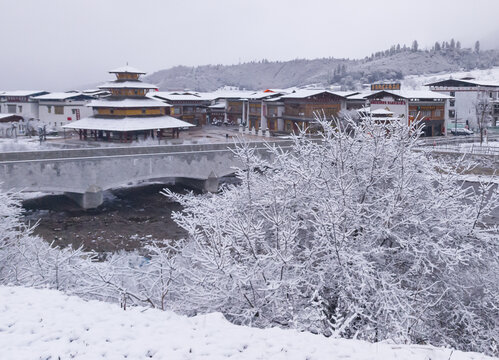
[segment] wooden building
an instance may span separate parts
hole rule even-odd
[[[193,125],[200,126],[207,124],[207,108],[210,104],[210,99],[205,98],[201,94],[193,92],[155,92],[149,97],[168,103],[170,106],[170,111],[169,115],[176,118],[187,122]]]
[[[338,116],[340,111],[346,109],[346,96],[344,96],[328,90],[313,90],[305,89],[284,95],[279,99],[283,102],[284,110],[282,115],[284,131],[289,133],[293,132],[297,132],[301,129],[311,129],[316,119],[316,113],[320,116],[324,115],[329,119]]]
[[[141,75],[146,73],[128,66],[109,71],[117,77],[115,81],[104,84],[98,88],[111,92],[111,96],[101,99],[95,100],[88,104],[93,108],[93,115],[63,126],[63,127],[77,130],[81,140],[89,139],[127,142],[156,136],[160,139],[170,134],[173,137],[178,136],[180,128],[194,126],[189,123],[170,116],[169,113],[170,105],[160,101],[146,97],[151,90],[158,91],[155,85],[144,83],[139,79]]]

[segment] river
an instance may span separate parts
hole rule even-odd
[[[33,233],[42,236],[46,240],[60,246],[82,247],[86,250],[93,250],[99,252],[111,252],[119,250],[132,250],[140,248],[154,241],[175,240],[183,237],[185,233],[171,218],[172,211],[180,211],[182,207],[159,193],[165,186],[176,192],[184,193],[188,190],[181,187],[156,184],[114,190],[105,192],[105,201],[98,209],[84,210],[63,195],[49,195],[24,201],[23,206],[25,210],[25,221],[33,223],[40,221]]]

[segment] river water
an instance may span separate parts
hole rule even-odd
[[[182,207],[159,193],[165,186],[178,193],[184,193],[188,190],[181,187],[160,185],[156,184],[108,191],[105,194],[105,201],[98,209],[84,210],[63,195],[51,195],[23,201],[23,206],[25,210],[25,221],[33,223],[40,221],[34,232],[55,245],[76,247],[83,246],[85,250],[94,250],[98,252],[111,252],[119,250],[131,250],[140,248],[154,241],[175,240],[185,236],[184,230],[177,226],[171,218],[172,211],[180,211]]]

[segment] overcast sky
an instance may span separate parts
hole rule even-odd
[[[397,43],[410,45],[415,38],[422,48],[429,47],[436,41],[449,40],[453,37],[465,46],[471,46],[477,38],[482,41],[482,47],[498,46],[499,24],[497,18],[499,11],[499,0],[419,0],[415,1],[393,0],[256,0],[248,1],[226,0],[19,0],[0,0],[0,33],[2,37],[2,49],[0,59],[0,90],[27,89],[64,90],[109,79],[108,70],[128,63],[148,73],[178,65],[231,64],[265,58],[269,60],[287,60],[297,58],[338,57],[360,58]]]

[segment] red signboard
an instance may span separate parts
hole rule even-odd
[[[397,105],[406,105],[406,102],[404,101],[391,101],[375,100],[371,100],[370,103],[373,104],[380,104]]]

